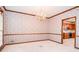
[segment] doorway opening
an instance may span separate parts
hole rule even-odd
[[[75,16],[73,17],[67,18],[62,20],[62,32],[61,30],[62,37],[61,35],[62,39],[61,37],[61,43],[67,46],[74,47],[76,47],[76,17]]]

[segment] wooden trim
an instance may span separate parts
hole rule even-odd
[[[62,21],[67,20],[72,18],[76,18],[76,16],[72,16],[74,17],[70,17],[68,18],[62,19]]]
[[[78,8],[79,6],[75,6],[75,7],[68,9],[62,12],[58,13],[55,15],[48,17],[45,18],[49,19],[59,15],[72,10]],[[6,11],[18,13],[28,15],[32,16],[36,16],[38,15],[26,13],[17,11],[5,9],[7,8],[4,6],[3,7],[5,10]]]
[[[7,10],[5,6],[3,6],[4,10],[6,11]]]
[[[4,34],[4,36],[8,36],[19,35],[37,35],[46,34],[50,34],[48,33],[20,33],[22,34],[16,33],[18,34]]]
[[[4,11],[3,14],[3,46],[4,44],[4,23],[5,25],[4,20]]]
[[[0,53],[2,50],[6,45],[2,45],[0,48]]]
[[[38,16],[38,15],[27,13],[17,11],[11,10],[6,9],[6,11],[11,12],[22,14],[27,15],[34,16]],[[45,18],[48,19],[48,17]]]
[[[21,34],[18,33],[16,34],[4,34],[4,36],[10,36],[21,35],[40,35],[47,34],[56,35],[60,35],[62,34],[52,33],[19,33]]]
[[[46,39],[42,40],[38,40],[25,42],[13,43],[5,44],[8,45],[13,45],[18,44],[29,43],[35,42],[46,41],[50,41],[55,42],[60,44],[62,43],[49,39]]]
[[[63,21],[62,19],[61,31],[61,44],[63,44]]]
[[[76,47],[76,22],[77,24],[76,19],[77,19],[75,15],[74,19],[75,17],[75,37],[74,48]]]
[[[35,16],[37,15],[33,14],[27,13],[17,11],[11,10],[7,10],[5,11],[12,12],[22,14],[26,15]]]
[[[65,18],[67,19],[62,19],[61,31],[61,42],[63,45],[63,21],[66,20],[73,18],[75,18],[75,28],[76,26],[76,16],[72,16],[74,17]],[[75,36],[74,45],[74,49],[76,46],[76,27],[75,29]]]
[[[62,43],[54,40],[49,39],[49,41],[55,42],[60,44]]]
[[[5,10],[6,11],[17,13],[28,15],[33,16],[37,16],[34,14],[26,13],[17,11],[5,9],[7,8],[4,6],[3,7]]]
[[[55,15],[48,17],[47,18],[49,19],[59,15],[65,13],[74,9],[79,8],[79,6],[75,6],[75,7],[68,9],[59,13],[58,13]]]
[[[55,35],[60,35],[62,34],[56,33],[50,33],[48,34]]]
[[[42,39],[44,40],[40,40],[30,41],[25,42],[13,43],[6,44],[6,45],[10,45],[19,44],[28,43],[37,42],[44,41],[48,41],[50,39]]]

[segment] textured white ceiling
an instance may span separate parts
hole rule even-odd
[[[6,9],[17,11],[27,13],[40,15],[44,15],[48,17],[49,17],[56,14],[71,8],[75,6],[6,6]]]

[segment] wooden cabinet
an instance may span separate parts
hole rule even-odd
[[[69,37],[68,33],[63,33],[63,39],[68,39]]]
[[[63,39],[74,38],[75,38],[75,23],[64,21],[63,24]]]
[[[69,33],[63,33],[63,39],[74,38],[75,38],[75,33],[71,33],[71,37]]]

